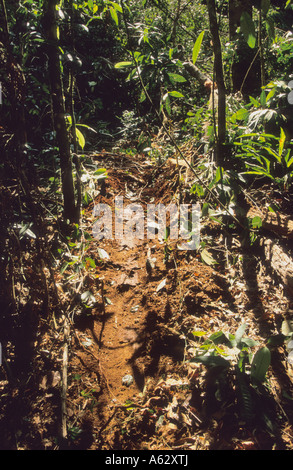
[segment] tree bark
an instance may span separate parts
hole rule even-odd
[[[207,0],[208,13],[209,15],[210,30],[212,38],[214,54],[214,61],[215,77],[218,90],[218,131],[216,149],[216,161],[218,166],[224,166],[224,146],[226,138],[226,91],[224,79],[222,55],[222,51],[217,18],[215,0]]]
[[[240,19],[243,12],[247,12],[251,17],[252,15],[252,5],[250,1],[251,0],[229,0],[229,37],[230,41],[234,40],[237,35],[237,28],[239,27],[240,23]]]
[[[1,19],[2,32],[0,39],[2,39],[5,50],[3,53],[3,60],[4,82],[7,89],[8,99],[10,103],[10,131],[14,133],[15,137],[15,150],[17,162],[18,165],[26,163],[25,154],[25,146],[27,142],[25,111],[24,105],[25,103],[26,80],[21,67],[13,53],[13,50],[10,38],[7,13],[5,0],[1,0],[0,3],[2,12]]]
[[[204,73],[195,66],[192,62],[189,61],[184,63],[184,66],[187,72],[197,80],[200,84],[204,86],[207,80],[208,81],[212,79]]]
[[[46,0],[44,4],[44,26],[46,34],[48,59],[49,77],[51,89],[54,129],[55,128],[57,144],[59,149],[62,189],[64,205],[64,210],[63,217],[71,222],[76,222],[77,214],[75,203],[75,194],[72,167],[72,160],[70,148],[70,144],[65,117],[65,102],[63,90],[63,85],[60,60],[59,53],[58,26],[56,16],[56,11],[58,0]]]

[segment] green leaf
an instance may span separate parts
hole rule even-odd
[[[94,172],[95,179],[104,179],[108,177],[107,170],[108,169],[102,168],[99,169]]]
[[[181,75],[174,73],[169,72],[168,74],[171,81],[174,82],[186,82],[186,79]]]
[[[265,26],[270,40],[274,40],[275,38],[275,24],[273,19],[271,18],[266,18],[265,22]]]
[[[192,334],[197,337],[205,336],[207,333],[208,332],[202,331],[193,331]]]
[[[249,97],[251,104],[252,104],[256,107],[258,108],[259,107],[259,103],[254,97],[250,96]]]
[[[168,115],[171,116],[172,112],[170,100],[168,93],[165,95],[167,95],[164,101],[165,101],[165,108],[167,112]]]
[[[264,382],[271,360],[271,355],[270,350],[266,347],[262,347],[262,348],[258,350],[254,356],[251,366],[251,377],[252,381],[254,381],[258,383],[260,383]]]
[[[208,215],[209,211],[209,203],[205,202],[204,204],[203,202],[201,213],[202,217],[204,217]]]
[[[242,324],[237,330],[235,334],[235,338],[237,346],[239,347],[243,336],[248,326],[247,324]]]
[[[230,366],[230,362],[225,359],[221,356],[203,355],[202,356],[198,356],[190,360],[191,363],[196,363],[198,362],[204,364],[204,365],[213,367],[216,366],[221,366],[227,368],[231,367]]]
[[[256,35],[255,26],[253,21],[251,17],[247,12],[243,12],[240,19],[240,27],[246,41],[250,48],[254,48],[256,44]]]
[[[77,127],[83,127],[87,129],[93,131],[91,132],[97,133],[97,131],[91,127],[85,124],[77,124]]]
[[[279,156],[281,157],[283,150],[286,139],[286,136],[284,131],[282,127],[281,129],[279,143]]]
[[[117,12],[115,8],[111,7],[110,8],[110,13],[113,20],[118,27],[119,22]]]
[[[252,227],[255,228],[261,228],[262,226],[262,221],[261,217],[257,216],[255,216],[254,218],[253,216],[252,223]]]
[[[222,331],[218,331],[218,332],[212,334],[208,339],[214,343],[215,345],[220,344],[227,344],[229,341],[227,337]]]
[[[129,61],[124,61],[116,63],[114,67],[117,69],[122,68],[128,67],[133,65],[133,62]]]
[[[285,339],[286,338],[282,333],[280,334],[276,334],[268,338],[266,345],[271,348],[273,347],[277,347],[282,346],[284,345]]]
[[[245,120],[249,114],[248,110],[247,110],[244,108],[240,109],[231,117],[237,120]]]
[[[169,96],[171,96],[177,98],[182,98],[185,96],[181,93],[176,91],[170,91],[172,92],[168,92]]]
[[[77,128],[75,129],[76,133],[76,136],[78,140],[78,142],[81,148],[83,149],[85,145],[85,139],[83,135],[79,129]]]
[[[203,31],[202,31],[196,41],[193,48],[192,59],[193,64],[195,64],[199,54],[203,38],[205,32]]]
[[[266,105],[266,95],[265,90],[262,90],[260,97],[260,100],[261,106],[265,107]]]
[[[122,8],[117,2],[112,1],[108,2],[113,6],[115,10],[120,11],[118,12],[123,13],[123,9]]]

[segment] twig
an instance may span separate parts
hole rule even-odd
[[[64,325],[64,346],[63,355],[62,374],[62,378],[61,401],[61,435],[62,441],[66,441],[67,437],[67,407],[66,403],[67,389],[68,365],[68,360],[69,338],[69,331],[70,331],[68,319],[65,316]]]

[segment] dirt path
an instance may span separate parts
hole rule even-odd
[[[93,391],[95,407],[90,418],[91,435],[97,435],[92,448],[117,449],[168,449],[184,444],[187,448],[204,449],[216,439],[220,439],[220,446],[231,446],[231,425],[234,421],[232,412],[222,410],[216,433],[222,428],[221,438],[210,435],[210,431],[198,431],[207,418],[205,410],[206,403],[203,392],[194,393],[194,388],[205,382],[203,369],[193,370],[187,360],[193,356],[192,330],[215,332],[223,331],[235,333],[240,324],[245,322],[251,334],[257,337],[261,343],[266,336],[278,330],[282,312],[286,309],[287,299],[269,276],[265,277],[263,267],[251,256],[227,270],[224,263],[225,251],[218,228],[203,228],[204,236],[219,255],[220,263],[211,267],[204,264],[197,253],[180,252],[173,246],[157,240],[102,241],[101,246],[109,254],[109,259],[100,266],[99,278],[103,286],[103,294],[108,300],[98,312],[93,311],[91,319],[79,328],[79,336],[90,343],[89,354],[85,350],[77,352],[72,363],[72,372],[80,373],[86,363],[83,377],[93,374],[94,381],[88,379],[87,388]],[[153,168],[139,162],[135,169],[128,160],[122,171],[110,170],[105,195],[99,200],[113,204],[115,195],[123,195],[125,204],[133,202],[145,205],[151,201],[168,203],[179,198],[176,192],[177,176],[173,166],[165,166],[151,179]],[[246,430],[238,429],[235,423],[233,448],[241,445]],[[146,265],[148,249],[156,261],[151,276],[147,274]],[[94,259],[98,244],[93,242],[89,253]],[[233,250],[240,261],[242,254],[236,239],[237,248]],[[256,447],[263,444],[248,440],[248,446]],[[130,163],[131,172],[126,168]]]
[[[56,284],[65,303],[69,300],[71,321],[66,402],[67,410],[66,420],[69,448],[105,450],[240,449],[292,448],[293,431],[292,426],[293,411],[289,397],[293,389],[292,371],[282,348],[276,350],[269,373],[270,396],[266,405],[273,415],[266,416],[267,421],[277,423],[273,431],[264,430],[264,423],[251,428],[240,418],[233,370],[215,377],[203,365],[190,363],[198,347],[197,332],[204,334],[235,334],[240,325],[246,323],[247,335],[263,345],[269,336],[278,333],[290,300],[256,253],[241,247],[241,234],[235,234],[227,244],[219,225],[208,222],[202,226],[202,240],[218,264],[205,264],[199,253],[179,250],[170,240],[97,240],[93,238],[83,247],[83,267],[79,272],[72,264],[63,272],[56,271]],[[0,376],[5,443],[6,448],[57,448],[60,419],[60,393],[62,354],[64,349],[63,320],[48,316],[49,320],[41,317],[34,339],[33,371],[24,382],[22,373],[19,381],[9,385],[4,376]],[[138,157],[133,158],[104,153],[92,157],[98,168],[107,168],[108,176],[105,186],[95,198],[95,204],[104,203],[114,207],[115,196],[123,196],[125,205],[133,202],[141,204],[178,202],[186,193],[178,191],[178,173],[173,164],[159,167]],[[91,234],[94,220],[92,203],[84,210],[82,230]],[[96,300],[92,308],[81,308],[87,292]],[[151,273],[145,268],[148,255],[155,259]],[[73,289],[67,291],[71,281]],[[74,247],[71,256],[74,260]]]

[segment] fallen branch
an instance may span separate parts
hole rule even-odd
[[[247,217],[252,219],[255,217],[260,217],[262,221],[262,226],[264,229],[286,238],[293,239],[293,220],[288,216],[273,212],[268,211],[264,212],[258,208],[254,207],[247,212]]]
[[[188,61],[184,63],[184,66],[187,72],[197,80],[200,84],[204,86],[207,81],[211,81],[211,78],[199,70],[192,62]]]
[[[67,403],[66,405],[67,397],[67,388],[68,366],[68,360],[69,338],[69,331],[70,331],[68,319],[65,316],[64,325],[64,348],[63,353],[62,374],[62,378],[61,401],[61,436],[62,442],[65,442],[67,438]]]
[[[266,238],[262,240],[261,245],[262,246],[265,258],[279,278],[284,286],[285,290],[291,295],[293,295],[293,261],[292,256],[288,253],[286,249],[281,246],[271,239]]]

